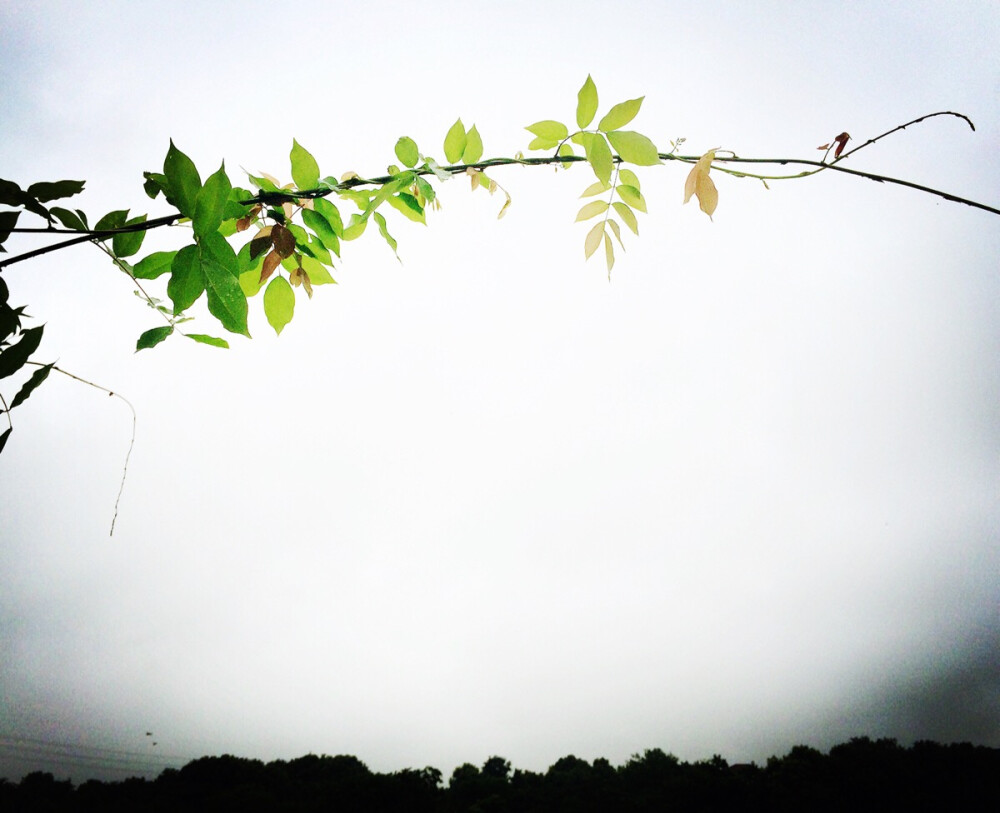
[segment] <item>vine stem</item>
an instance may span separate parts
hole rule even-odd
[[[946,192],[909,181],[850,168],[840,165],[847,157],[895,133],[934,117],[947,116],[961,118],[975,131],[975,126],[969,117],[953,111],[938,111],[917,118],[886,131],[845,152],[832,162],[790,158],[742,158],[735,155],[716,159],[712,167],[733,175],[764,180],[789,180],[807,177],[829,170],[884,183],[899,185],[997,215],[1000,209]],[[51,252],[82,243],[173,224],[185,218],[179,213],[113,229],[82,232],[58,229],[13,228],[13,233],[77,234],[74,238],[0,260],[0,269]],[[352,177],[337,184],[315,189],[289,192],[263,192],[239,203],[247,206],[259,204],[272,205],[324,197],[358,187],[383,185],[396,179],[395,174],[368,178]],[[484,170],[492,167],[512,165],[531,166],[586,162],[586,157],[553,155],[534,158],[495,158],[473,163],[431,168],[425,167],[406,170],[416,176],[427,176],[442,171],[455,176],[470,169]],[[809,166],[817,169],[792,175],[766,175],[732,170],[717,165],[734,163]],[[696,163],[701,156],[658,153],[660,161],[679,161],[685,163]],[[612,156],[616,164],[622,163],[620,156]]]

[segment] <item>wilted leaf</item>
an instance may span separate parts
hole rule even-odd
[[[294,291],[288,282],[280,276],[272,280],[265,291],[263,299],[263,303],[266,319],[279,336],[284,327],[290,322],[293,317],[295,301]]]
[[[638,98],[614,105],[611,109],[601,120],[598,125],[598,129],[607,133],[611,131],[617,130],[629,123],[638,113],[644,97]]]
[[[709,176],[710,169],[715,156],[715,150],[713,149],[704,154],[693,167],[686,180],[684,203],[688,202],[693,194],[697,196],[701,210],[711,217],[717,207],[718,199],[718,193],[714,183]]]
[[[300,190],[306,190],[315,189],[319,182],[319,167],[314,157],[293,138],[293,146],[290,152],[291,174],[296,187]]]
[[[589,259],[596,250],[600,244],[604,233],[604,225],[602,221],[593,226],[585,239],[585,258]]]
[[[288,228],[280,224],[275,224],[272,228],[270,237],[275,251],[282,259],[291,256],[295,249],[296,241],[294,236]]]
[[[259,285],[261,285],[271,276],[274,271],[280,264],[282,259],[273,248],[264,259],[259,277]]]
[[[467,145],[467,136],[464,126],[459,118],[452,126],[446,135],[444,142],[444,151],[446,159],[449,163],[454,164],[461,160]]]
[[[598,106],[598,96],[596,87],[589,73],[588,77],[578,93],[578,105],[576,113],[577,126],[582,129],[588,126],[592,121],[596,113]]]
[[[840,157],[845,147],[847,142],[851,138],[847,132],[843,132],[834,139],[837,144],[837,147],[834,154],[835,159]]]

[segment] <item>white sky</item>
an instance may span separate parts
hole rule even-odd
[[[377,770],[482,761],[493,753],[539,771],[566,754],[617,761],[652,746],[689,758],[762,759],[800,742],[822,747],[856,734],[1000,743],[999,660],[1000,218],[926,195],[840,176],[771,185],[717,176],[721,202],[713,222],[682,200],[685,166],[641,169],[649,210],[608,282],[600,260],[582,261],[586,225],[572,223],[589,169],[494,171],[515,199],[505,220],[495,220],[501,201],[451,181],[426,229],[387,213],[404,265],[372,233],[346,247],[336,287],[321,288],[277,339],[253,301],[250,342],[233,336],[228,353],[176,338],[135,356],[135,337],[158,322],[101,253],[86,245],[3,270],[13,300],[47,325],[40,357],[126,395],[139,419],[115,536],[107,536],[132,424],[123,404],[55,375],[19,410],[0,470],[0,776],[44,766],[79,780],[96,771],[51,760],[54,742],[107,767],[106,748],[153,767],[223,751],[262,759],[351,752]],[[164,213],[142,193],[142,170],[159,169],[170,137],[209,174],[223,157],[235,183],[242,167],[286,177],[293,136],[317,156],[323,175],[382,173],[401,134],[435,156],[454,118],[478,125],[490,158],[527,148],[525,125],[546,117],[573,122],[577,89],[591,72],[602,106],[646,94],[636,126],[665,150],[680,135],[694,154],[718,145],[744,156],[818,157],[815,147],[846,129],[857,143],[927,112],[960,110],[978,126],[938,117],[859,153],[850,164],[997,205],[1000,185],[1000,12],[994,3],[197,3],[0,1],[0,176],[20,182],[86,178],[79,205],[95,219],[112,208]],[[149,250],[183,245],[183,232],[149,237]],[[24,760],[30,738],[50,760]]]

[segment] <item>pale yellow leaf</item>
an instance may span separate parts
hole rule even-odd
[[[588,197],[602,193],[610,189],[610,183],[604,183],[600,181],[597,181],[586,188],[581,195],[580,198]]]
[[[604,222],[598,222],[590,231],[585,239],[585,258],[589,259],[597,249],[601,242],[604,232]]]
[[[624,252],[624,245],[622,242],[620,234],[620,229],[618,223],[612,219],[608,219],[608,223]]]
[[[614,264],[614,256],[613,245],[608,234],[604,232],[604,242],[607,268],[609,276]]]
[[[605,201],[592,201],[581,208],[576,218],[576,223],[599,215],[607,211],[609,204]]]
[[[714,160],[716,150],[714,149],[704,154],[693,167],[686,180],[684,204],[688,202],[693,194],[698,197],[700,208],[711,217],[715,210],[718,202],[718,193],[714,183],[709,176],[711,165]]]

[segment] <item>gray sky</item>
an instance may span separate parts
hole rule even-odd
[[[277,339],[253,300],[251,333],[224,352],[179,339],[134,355],[135,338],[158,321],[100,252],[86,245],[4,270],[14,301],[47,326],[40,357],[124,394],[138,410],[137,433],[114,538],[107,537],[132,426],[127,408],[94,390],[54,377],[14,414],[15,430],[0,463],[0,777],[42,767],[76,778],[225,752],[266,759],[350,752],[378,770],[478,762],[495,753],[537,771],[566,754],[617,761],[652,746],[692,759],[760,760],[800,742],[823,747],[857,734],[1000,744],[1000,553],[999,218],[908,190],[840,176],[771,184],[716,176],[721,200],[713,222],[682,200],[685,166],[641,169],[648,210],[609,282],[600,260],[583,261],[584,224],[572,223],[590,170],[511,169],[492,173],[514,196],[508,216],[495,220],[502,201],[450,181],[426,229],[388,213],[403,265],[373,233],[346,247],[336,286],[321,288]],[[819,157],[815,147],[846,129],[857,143],[927,112],[958,110],[978,126],[938,117],[858,153],[850,164],[996,205],[1000,180],[1000,13],[994,3],[564,3],[72,3],[0,1],[0,176],[20,182],[86,178],[78,205],[95,218],[114,208],[163,213],[142,191],[142,171],[160,168],[170,137],[209,174],[223,157],[235,182],[242,167],[286,178],[293,136],[316,155],[323,175],[382,173],[403,134],[440,159],[443,136],[457,115],[483,133],[487,157],[527,149],[525,125],[548,117],[573,122],[578,87],[592,73],[604,112],[613,103],[646,94],[636,125],[664,150],[681,135],[692,154],[719,146],[745,156]],[[146,240],[148,250],[180,247],[185,234],[169,230]],[[202,332],[219,333],[199,305]]]

